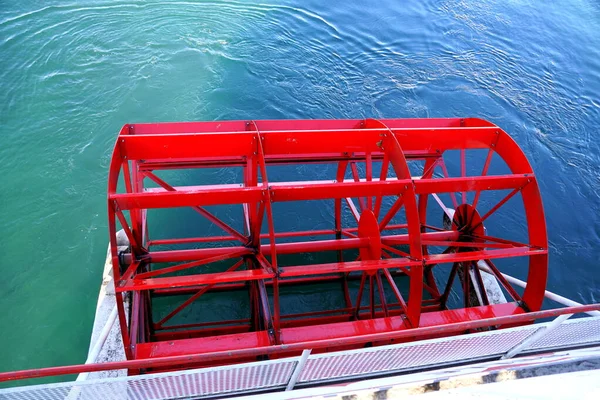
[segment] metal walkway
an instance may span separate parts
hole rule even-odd
[[[520,350],[520,354],[526,354],[578,347],[600,345],[600,317],[586,317],[563,322],[551,329],[553,322],[499,330],[481,332],[451,337],[348,351],[311,355],[305,352],[303,357],[299,357],[226,366],[156,374],[20,387],[0,390],[0,399],[6,400],[53,399],[95,399],[100,398],[104,400],[201,398],[228,395],[257,393],[267,391],[282,391],[293,386],[300,387],[351,380],[360,380],[388,375],[410,373],[424,370],[480,361],[501,359],[523,343],[528,344]],[[545,335],[533,341],[526,340],[543,331],[547,331]]]

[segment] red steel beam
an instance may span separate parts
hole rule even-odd
[[[117,204],[121,210],[185,207],[230,204],[240,204],[250,202],[258,202],[262,197],[262,188],[258,187],[238,187],[236,188],[215,189],[210,191],[176,192],[158,192],[136,193],[114,194],[109,196],[110,200]]]
[[[237,239],[232,236],[206,236],[208,237],[185,238],[163,239],[158,239],[152,240],[147,243],[148,247],[154,246],[178,244],[200,243],[209,242],[215,242],[234,241]],[[288,232],[275,232],[275,238],[286,238],[308,236],[316,236],[335,235],[337,231],[330,229],[323,229],[323,230]],[[383,230],[390,230],[407,229],[407,224],[395,224],[393,225],[387,225]],[[357,232],[359,228],[346,228],[348,229],[343,229],[342,234],[347,234],[353,232]],[[261,234],[260,239],[266,239],[270,236],[267,234]]]
[[[235,247],[222,247],[182,250],[160,251],[151,251],[143,256],[144,262],[157,263],[176,262],[198,260],[208,258],[249,251],[246,247],[240,246]],[[369,238],[347,238],[343,239],[336,239],[287,243],[276,243],[275,247],[278,254],[292,254],[308,252],[329,251],[357,249],[369,246]],[[419,235],[423,241],[447,241],[449,242],[457,240],[459,235],[457,231],[442,231],[440,232],[424,232]],[[382,243],[390,245],[405,245],[410,243],[410,237],[407,233],[399,235],[381,236]],[[271,250],[268,246],[261,249],[261,253],[267,256],[271,255]],[[127,264],[131,263],[132,257],[129,253],[122,256]]]
[[[278,284],[282,286],[311,284],[323,282],[340,282],[343,278],[339,276],[339,273],[334,275],[327,275],[307,277],[292,278],[288,278],[278,281]],[[206,286],[195,286],[193,287],[162,289],[158,289],[154,291],[154,295],[168,296],[173,295],[182,295],[193,294],[200,290]],[[221,284],[213,286],[213,291],[245,290],[247,286],[243,283],[231,283],[229,284]],[[405,272],[400,270],[390,272],[394,276],[408,276]],[[352,280],[359,280],[361,276],[353,275],[348,275],[345,279]],[[265,280],[265,285],[269,286],[273,284],[273,280]]]
[[[142,208],[143,209],[230,204],[240,204],[260,201],[266,189],[261,186],[253,187],[227,187],[219,190],[213,186],[211,189],[205,190],[166,192],[155,192],[114,194],[109,197],[123,210]],[[287,185],[281,185],[273,186],[268,190],[273,202],[280,201],[289,201],[312,200],[356,197],[360,195],[383,196],[396,195],[402,193],[406,186],[411,184],[410,180],[384,181],[341,183],[325,183],[317,182],[313,184],[297,184],[292,182]]]
[[[159,239],[153,240],[148,243],[148,247],[153,246],[177,244],[212,242],[230,241],[234,241],[237,239],[232,236],[215,236],[211,237],[184,238],[174,239]],[[322,230],[289,232],[275,232],[275,238],[283,238],[309,236],[316,236],[335,235],[335,230],[327,229]],[[270,236],[267,234],[261,234],[260,239],[266,239]]]
[[[150,160],[164,158],[179,158],[226,157],[249,155],[252,151],[255,134],[241,133],[216,134],[205,133],[198,134],[140,135],[126,135],[120,136],[118,144],[121,150],[122,158],[130,160]]]
[[[441,151],[466,148],[474,149],[481,148],[489,148],[496,138],[497,127],[447,127],[443,128],[391,128],[345,129],[281,130],[266,131],[261,129],[261,135],[265,137],[264,150],[266,156],[299,155],[308,154],[368,152],[378,153],[382,151],[377,145],[380,135],[391,131],[396,137],[403,149],[407,151],[421,151],[431,147]],[[122,135],[119,144],[123,156],[130,160],[150,160],[175,158],[232,157],[246,155],[252,151],[255,132],[234,132],[139,135]],[[221,146],[226,141],[229,146]]]
[[[187,286],[206,285],[221,283],[259,280],[273,278],[275,274],[258,269],[250,270],[218,273],[200,274],[196,275],[156,278],[152,278],[136,280],[136,279],[128,281],[122,286],[117,287],[117,292],[146,290],[164,288],[183,287]]]
[[[469,191],[485,191],[496,190],[513,189],[521,187],[535,179],[531,174],[511,174],[513,175],[491,176],[482,177],[478,176],[437,179],[418,179],[414,180],[415,192],[417,194],[443,193]]]
[[[153,123],[140,123],[124,125],[123,129],[131,133],[148,135],[153,134],[177,134],[211,132],[239,132],[248,131],[248,120],[230,120],[228,121],[205,121],[183,122]],[[485,120],[478,118],[393,118],[380,120],[391,128],[425,128],[430,129],[460,127],[495,127],[495,125]],[[261,131],[271,131],[279,129],[297,130],[302,129],[320,130],[325,129],[348,129],[355,128],[364,119],[331,119],[289,120],[261,120],[252,122],[260,125]]]
[[[318,264],[298,266],[286,267],[281,268],[282,272],[280,274],[281,277],[293,277],[317,274],[342,273],[346,273],[356,271],[371,271],[381,269],[396,268],[400,266],[418,266],[422,265],[422,261],[416,261],[405,258],[396,258],[394,259],[361,261]]]
[[[407,185],[414,185],[416,194],[438,193],[464,191],[476,191],[514,189],[522,186],[536,178],[529,174],[515,174],[511,175],[478,177],[464,177],[441,179],[409,179],[384,181],[324,183],[318,182],[297,184],[293,182],[271,186],[269,192],[273,202],[330,199],[366,196],[384,196],[399,195],[406,189]],[[214,186],[209,190],[198,189],[190,191],[133,193],[115,194],[109,196],[121,210],[183,207],[190,206],[200,206],[226,204],[239,204],[260,201],[265,190],[262,186],[252,187],[227,187],[219,189]]]
[[[150,263],[161,263],[200,260],[206,258],[217,257],[236,253],[240,252],[245,253],[253,253],[253,250],[243,246],[238,246],[234,247],[221,247],[183,250],[159,251],[150,251],[142,257],[144,261]],[[337,239],[288,243],[276,243],[275,246],[277,253],[284,254],[290,254],[306,252],[329,251],[353,249],[369,246],[369,238],[347,238],[345,239]],[[270,247],[266,246],[259,251],[266,256],[271,256],[272,250]],[[124,263],[131,263],[132,258],[131,254],[123,254]]]
[[[544,255],[548,254],[548,249],[534,249],[527,247],[515,247],[514,248],[487,250],[483,250],[467,252],[461,252],[441,254],[431,255],[425,256],[425,264],[429,265],[434,264],[449,263],[469,261],[476,261],[484,259],[491,259],[517,257],[536,255]]]
[[[229,159],[225,159],[220,157],[206,157],[201,160],[191,158],[157,159],[159,160],[145,161],[140,163],[140,171],[147,171],[176,169],[205,168],[242,167],[246,164],[243,157],[238,157]],[[347,154],[341,152],[339,153],[312,155],[274,156],[265,156],[266,165],[283,165],[300,163],[313,164],[327,164],[336,163],[342,161],[362,161],[365,157],[364,153],[358,152]],[[422,150],[405,150],[404,154],[407,160],[419,160],[431,158],[438,158],[440,153],[426,149]],[[383,153],[371,153],[374,161],[380,161],[383,157]]]

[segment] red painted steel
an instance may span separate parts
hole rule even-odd
[[[437,313],[448,310],[453,279],[462,279],[462,291],[482,282],[479,274],[475,283],[468,272],[478,260],[486,260],[497,276],[502,262],[528,267],[527,288],[522,292],[500,279],[519,312],[537,311],[541,308],[547,275],[547,241],[544,216],[536,178],[523,152],[504,130],[482,119],[461,119],[399,119],[193,122],[125,125],[118,136],[110,166],[108,196],[109,224],[115,282],[119,293],[134,293],[132,324],[127,324],[124,303],[119,295],[118,312],[128,359],[154,356],[142,349],[160,349],[160,356],[179,354],[210,352],[214,341],[222,350],[243,351],[245,358],[259,347],[275,358],[288,353],[278,348],[310,337],[330,348],[344,338],[357,347],[367,345],[385,318],[401,318],[397,329],[414,331],[411,340],[422,337],[419,330]],[[202,302],[207,293],[220,293],[247,290],[250,315],[224,323],[188,320],[171,323],[196,302]],[[277,202],[332,202],[331,226],[319,225],[319,229],[290,232],[277,228],[286,215],[277,212]],[[221,235],[196,232],[190,237],[154,237],[153,209],[192,209]],[[301,313],[288,311],[280,289],[313,283],[330,284],[332,296],[339,295],[345,306],[338,309],[313,310]],[[511,238],[491,223],[515,197],[522,199],[522,225],[527,236]],[[283,165],[302,172],[310,164],[331,164],[331,176],[310,180],[310,173],[280,182],[270,179]],[[175,186],[177,170],[219,169],[219,175],[238,178],[218,183],[189,178],[188,186]],[[152,314],[152,297],[187,295],[164,315]],[[130,252],[118,255],[116,233],[122,227],[131,244]],[[337,255],[337,261],[322,262],[321,253]],[[443,212],[451,216],[452,226],[441,226]],[[440,321],[450,330],[459,320]],[[230,219],[234,208],[239,209],[239,221]],[[243,337],[262,338],[261,346]],[[315,253],[314,261],[307,263],[306,253]],[[227,221],[218,207],[227,207]],[[485,305],[498,311],[505,305]],[[466,300],[458,309],[473,307]]]
[[[508,134],[490,122],[475,118],[450,119],[283,120],[129,124],[122,127],[114,148],[108,175],[108,220],[118,316],[127,360],[122,362],[0,373],[0,381],[53,375],[126,368],[135,373],[284,357],[306,350],[329,351],[444,336],[488,326],[512,326],[555,315],[598,309],[598,305],[541,311],[547,277],[548,245],[543,209],[536,177],[524,153]],[[211,322],[189,309],[215,295],[238,309],[243,292],[247,292],[247,313],[240,318],[227,317]],[[488,265],[509,298],[508,303],[491,304],[484,294],[476,305],[470,289],[484,284],[477,264],[481,259]],[[287,295],[303,285],[317,285],[330,294],[333,306],[301,311]],[[311,229],[292,231],[281,229],[288,215],[278,207],[303,202],[294,218],[303,219],[302,213],[316,210],[332,219]],[[527,271],[526,289],[515,289],[500,273],[506,266]],[[121,228],[131,243],[127,251],[119,253],[117,233]],[[507,229],[499,222],[508,208],[511,223],[521,211],[521,221]],[[164,232],[176,232],[176,220],[191,234],[168,237]],[[159,299],[169,308],[158,313],[153,303]],[[184,210],[173,217],[157,218],[158,213]],[[130,298],[130,311],[125,308],[125,297]]]

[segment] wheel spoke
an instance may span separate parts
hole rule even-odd
[[[502,244],[509,245],[512,247],[526,247],[531,248],[532,246],[528,244],[509,240],[490,236],[482,235],[476,235],[472,234],[470,235],[465,235],[465,237],[481,240]]]
[[[463,281],[462,283],[463,291],[464,307],[466,308],[470,307],[470,288],[471,284],[470,279],[470,267],[471,263],[460,263],[462,267],[463,271]]]
[[[358,236],[357,235],[347,231],[342,231],[341,234],[347,237],[354,238],[358,238]]]
[[[360,182],[360,178],[356,164],[356,162],[352,162],[350,163],[352,175],[355,182]],[[359,208],[361,212],[366,209],[366,205],[363,197],[358,197],[359,204]]]
[[[365,166],[366,180],[368,182],[372,181],[372,158],[371,153],[367,153],[365,162]],[[372,196],[367,196],[367,203],[366,205],[367,209],[372,210]]]
[[[348,281],[348,273],[345,273],[341,275],[342,281],[342,288],[344,295],[345,303],[347,308],[350,309],[352,308],[352,302],[350,296]]]
[[[201,260],[180,264],[173,266],[152,271],[143,273],[136,275],[136,279],[145,279],[156,276],[180,271],[204,265],[221,261],[232,258],[241,257],[245,255],[249,254],[249,250],[245,249],[244,250],[236,251],[229,253],[206,258]]]
[[[389,316],[387,304],[384,293],[383,285],[382,283],[380,271],[378,270],[376,274],[376,279],[377,287],[379,294],[381,305],[383,309],[384,314],[385,318]]]
[[[422,241],[422,245],[433,246],[451,246],[459,248],[500,248],[498,249],[507,248],[512,248],[516,246],[508,243],[496,243],[474,242],[468,242],[446,241],[438,241],[432,240],[430,241]],[[523,247],[529,247],[528,245]],[[516,247],[521,247],[520,245]]]
[[[359,318],[360,309],[361,305],[362,297],[365,285],[366,279],[366,274],[364,271],[361,276],[361,279],[357,296],[354,314],[356,320],[360,319]]]
[[[443,202],[436,193],[431,193],[432,197],[436,200],[437,204],[441,207],[444,213],[452,220],[453,216],[451,213],[449,208],[445,206],[445,205]]]
[[[340,235],[342,231],[342,199],[337,197],[334,201],[335,225],[336,233],[336,237]],[[341,161],[338,165],[336,176],[336,182],[343,182],[346,169],[347,169],[348,161]],[[339,254],[341,259],[341,251],[337,254]]]
[[[490,216],[506,203],[509,200],[523,188],[517,188],[512,191],[498,203],[493,207],[482,217],[481,216],[481,221],[472,228],[473,229],[477,228],[480,225]]]
[[[401,307],[404,314],[408,315],[407,309],[407,305],[402,295],[394,281],[392,276],[388,269],[384,269],[383,272],[391,288]]]
[[[460,152],[461,158],[461,177],[466,177],[466,150],[461,148]],[[462,204],[466,204],[467,202],[467,193],[466,191],[462,191]]]
[[[441,167],[445,178],[449,178],[448,170],[447,169],[444,161],[442,160],[440,163],[440,167]],[[458,207],[458,203],[454,192],[450,192],[450,196],[454,207],[455,209]]]
[[[390,252],[401,256],[402,257],[410,257],[410,254],[404,252],[382,243],[381,245],[382,249],[384,249]]]
[[[434,175],[433,174],[436,166],[437,167],[439,164],[439,160],[441,159],[437,159],[426,169],[428,170],[424,170],[422,176],[423,179],[430,178]]]
[[[383,231],[387,225],[393,218],[403,205],[404,204],[404,200],[403,196],[400,196],[394,203],[390,209],[386,214],[382,220],[379,225],[379,231]]]
[[[208,211],[204,207],[196,206],[190,207],[206,218],[211,222],[233,236],[238,240],[244,244],[248,241],[248,238],[243,235],[233,228],[228,225]],[[156,183],[160,186],[167,191],[172,192],[178,191],[175,188],[156,176],[151,172],[145,170],[144,175]]]
[[[442,232],[446,232],[449,230],[442,228],[441,228],[426,224],[422,224],[422,227],[424,227],[431,230]]]
[[[352,198],[345,198],[346,201],[357,223],[358,223],[360,218],[360,214],[353,201]]]
[[[369,293],[370,297],[369,301],[370,305],[370,317],[371,319],[375,318],[375,292],[373,276],[369,274]]]
[[[388,169],[389,165],[389,157],[387,153],[385,153],[383,158],[381,171],[380,174],[379,180],[384,182],[387,178]],[[379,218],[383,196],[381,195],[376,197],[376,199],[374,209],[374,214],[377,219]]]
[[[493,150],[490,148],[487,155],[481,175],[482,176],[486,176],[488,172],[489,167],[493,154]],[[477,190],[479,191],[476,191],[473,203],[473,207],[476,208],[480,195],[481,191]]]
[[[446,308],[446,304],[452,287],[453,282],[455,278],[459,264],[460,263],[453,263],[453,266],[445,288],[443,293],[440,299],[440,305],[442,309]]]
[[[489,260],[485,260],[485,262],[490,269],[493,273],[493,274],[507,291],[515,301],[519,302],[521,301],[521,297],[516,291],[513,286],[509,283],[503,275],[493,263]]]
[[[474,261],[472,264],[472,269],[476,279],[480,294],[482,303],[484,303],[479,305],[484,305],[486,306],[490,304],[489,301],[481,273],[481,272]]]
[[[166,316],[157,323],[156,326],[158,328],[162,327],[166,322],[185,308],[195,301],[205,293],[217,284],[213,283],[205,286],[196,293],[190,297],[179,306]],[[243,259],[240,260],[227,270],[225,272],[230,272],[234,271],[240,267],[245,261]]]

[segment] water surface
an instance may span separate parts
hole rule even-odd
[[[567,0],[558,2],[482,0],[478,1],[440,0],[358,2],[288,1],[261,3],[238,1],[188,2],[184,1],[42,1],[0,2],[0,238],[0,371],[84,362],[86,356],[107,242],[105,198],[107,169],[111,148],[120,127],[128,122],[234,119],[449,117],[474,116],[489,119],[511,134],[527,154],[537,174],[545,206],[551,250],[549,288],[582,302],[600,301],[597,253],[600,231],[599,195],[600,171],[598,129],[600,121],[600,4],[592,0]]]

